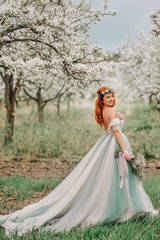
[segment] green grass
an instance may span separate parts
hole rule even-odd
[[[95,143],[100,135],[98,131],[98,127],[94,121],[94,113],[93,109],[89,108],[79,109],[74,108],[68,116],[66,110],[63,111],[61,116],[57,116],[54,112],[49,112],[46,108],[45,117],[45,123],[44,125],[37,123],[37,116],[34,111],[30,111],[32,112],[26,116],[22,116],[20,113],[23,109],[17,109],[17,113],[15,121],[14,138],[14,143],[9,144],[5,147],[1,141],[0,147],[1,151],[4,155],[29,155],[44,158],[42,157],[48,158],[53,157],[65,159],[80,159]],[[0,130],[2,135],[5,133],[2,127]]]
[[[76,161],[78,162],[90,149],[106,131],[98,132],[99,128],[94,119],[94,100],[89,104],[82,108],[80,103],[78,107],[73,106],[69,115],[64,107],[61,112],[61,116],[57,116],[55,111],[50,105],[45,108],[45,124],[42,125],[37,122],[37,116],[36,109],[34,107],[21,106],[16,110],[14,136],[14,143],[4,146],[2,140],[0,144],[0,150],[2,155],[11,156],[15,155],[20,156],[24,155],[35,156],[41,158],[57,158]],[[160,111],[158,111],[154,105],[150,107],[147,103],[142,104],[138,103],[126,103],[120,100],[116,107],[119,111],[123,113],[125,122],[123,132],[128,136],[134,153],[140,152],[144,154],[146,158],[159,159],[160,157],[159,147],[160,137]],[[0,133],[1,139],[4,134],[4,129],[0,126]],[[3,112],[2,116],[5,120],[5,115]]]
[[[22,236],[21,237],[15,234],[11,237],[5,236],[3,228],[0,228],[0,239],[3,240],[11,239],[16,240],[24,239],[29,240],[33,240],[37,239],[40,240],[57,239],[68,240],[73,239],[77,240],[81,239],[88,240],[93,239],[101,240],[99,239],[106,240],[104,239],[111,240],[131,240],[135,239],[140,240],[158,240],[160,236],[160,224],[159,226],[160,218],[160,214],[154,218],[148,215],[143,217],[135,217],[125,222],[121,223],[115,222],[117,221],[111,222],[106,222],[99,224],[95,226],[91,226],[83,229],[75,228],[68,232],[61,233],[47,232],[49,231],[43,232],[33,231]],[[54,180],[49,180],[44,179],[31,181],[30,179],[20,177],[16,176],[17,177],[9,177],[5,179],[5,182],[1,181],[4,186],[8,186],[12,187],[12,179],[13,181],[13,185],[17,189],[18,188],[26,188],[26,189],[26,194],[36,190],[41,190],[47,186],[48,188],[52,189],[52,185],[51,182],[53,181],[53,185],[55,184]],[[143,184],[147,193],[148,193],[153,204],[156,209],[160,206],[160,176],[153,176],[148,178],[143,178]],[[25,187],[27,183],[28,188]]]
[[[132,110],[130,114],[126,116],[126,123],[124,126],[124,130],[130,141],[132,148],[135,153],[140,152],[144,154],[146,158],[160,159],[159,143],[160,141],[160,111],[156,110],[156,106],[151,106],[151,107],[146,104],[136,104],[138,105],[132,106]]]
[[[19,201],[21,201],[25,199],[29,199],[32,198],[34,192],[41,192],[45,187],[45,190],[52,189],[56,187],[60,182],[61,181],[59,177],[57,176],[56,178],[52,179],[47,179],[47,178],[35,180],[35,179],[28,178],[24,177],[19,177],[17,174],[16,176],[8,177],[4,177],[0,178],[0,192],[4,194],[5,197],[9,197],[16,194],[18,202]]]

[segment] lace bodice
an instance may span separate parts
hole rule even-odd
[[[111,122],[108,127],[107,132],[107,134],[113,135],[113,131],[119,129],[120,129],[121,133],[122,132],[123,124],[124,124],[124,120],[122,118],[121,120],[118,118],[114,118],[116,119],[111,120]]]

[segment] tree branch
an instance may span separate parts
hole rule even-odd
[[[15,42],[26,42],[28,41],[33,42],[40,43],[47,46],[51,48],[59,55],[61,55],[59,51],[53,46],[50,44],[37,39],[21,38],[23,39],[16,39],[10,40],[6,40],[0,43],[0,47],[2,47],[4,45],[9,44]]]
[[[0,65],[0,67],[5,68],[3,69],[7,69],[7,67],[3,65]]]
[[[65,85],[66,82],[65,81],[61,88],[55,96],[51,98],[44,100],[45,104],[46,103],[50,101],[55,100],[63,89]]]
[[[37,98],[33,97],[30,93],[29,94],[25,88],[23,89],[25,93],[25,94],[35,101],[37,102]]]
[[[4,78],[4,77],[1,71],[0,74],[0,75],[3,80]]]

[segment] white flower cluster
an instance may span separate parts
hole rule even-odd
[[[135,175],[137,175],[137,177],[141,178],[143,175],[143,170],[146,166],[146,162],[143,154],[139,153],[137,154],[136,154],[134,158],[130,160],[130,165],[131,163],[132,170]]]
[[[138,166],[140,168],[144,168],[146,166],[146,162],[144,157],[143,154],[139,153],[137,154],[136,155],[133,162],[132,163],[132,167],[135,168]]]

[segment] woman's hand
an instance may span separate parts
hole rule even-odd
[[[120,120],[123,119],[124,115],[117,111],[116,112],[116,117],[120,119]]]
[[[131,154],[126,150],[124,151],[122,152],[124,152],[124,156],[126,160],[130,161],[131,158],[133,158],[133,154],[131,152]]]

